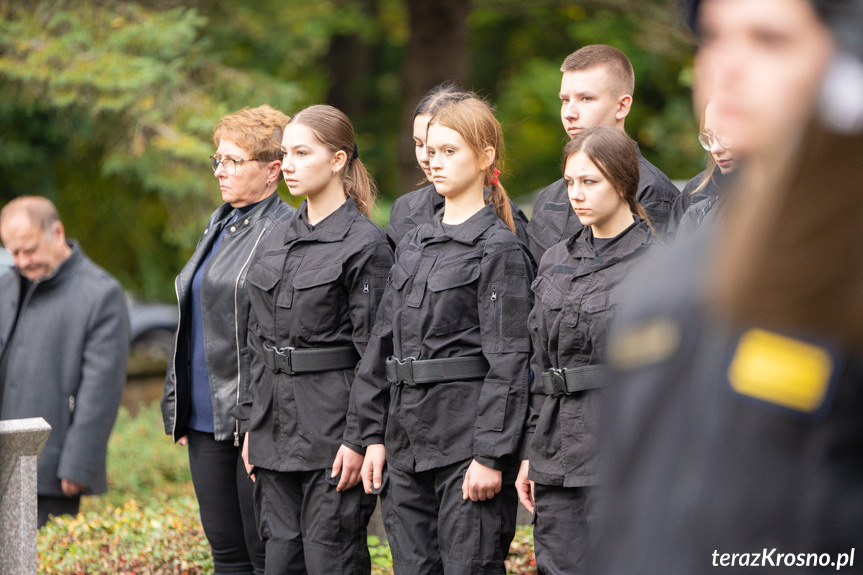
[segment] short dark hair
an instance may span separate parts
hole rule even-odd
[[[613,80],[614,85],[619,95],[626,94],[632,95],[634,91],[634,71],[630,60],[622,51],[609,45],[596,44],[583,47],[566,57],[561,67],[561,72],[565,73],[586,70],[602,66]]]

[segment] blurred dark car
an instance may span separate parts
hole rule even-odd
[[[127,296],[130,320],[130,353],[128,371],[129,377],[139,377],[151,375],[164,375],[172,347],[174,335],[178,324],[178,309],[176,305],[139,302]],[[4,248],[0,247],[0,277],[8,272],[15,263],[10,253]]]

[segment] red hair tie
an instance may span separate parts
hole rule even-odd
[[[501,172],[498,168],[494,168],[494,173],[493,177],[489,183],[493,186],[497,186],[499,183],[499,176]]]

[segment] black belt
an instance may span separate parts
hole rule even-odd
[[[345,346],[321,348],[312,348],[296,349],[291,347],[275,348],[267,342],[263,342],[263,353],[265,366],[276,373],[281,372],[291,374],[329,371],[356,367],[360,357],[354,346]]]
[[[604,387],[607,382],[607,368],[603,365],[591,365],[575,368],[551,369],[542,373],[542,381],[545,394],[554,397],[571,394],[580,391]]]
[[[451,382],[485,378],[489,369],[489,365],[483,356],[470,356],[466,357],[425,360],[420,360],[410,357],[403,360],[390,356],[386,361],[386,375],[389,382],[396,385],[407,385],[411,386],[421,384]]]

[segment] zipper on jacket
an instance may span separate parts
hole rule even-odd
[[[502,319],[497,318],[497,314],[496,303],[497,297],[496,288],[492,287],[492,293],[490,299],[492,303],[492,308],[493,316],[495,323],[498,327],[497,329],[500,330],[500,327]]]
[[[177,442],[176,432],[178,417],[178,394],[177,379],[176,358],[180,327],[182,324],[182,310],[180,302],[179,289],[178,285],[179,281],[179,275],[175,282],[175,292],[177,301],[178,313],[178,327],[175,332],[174,339],[173,355],[171,359],[173,371],[174,403],[174,417],[172,427],[172,439]]]
[[[238,290],[239,282],[253,255],[254,254],[261,239],[267,230],[265,225],[258,237],[247,259],[242,267],[235,281],[234,300],[235,336],[235,340],[237,356],[237,365],[238,373],[237,382],[236,405],[239,405],[242,373],[241,370],[241,359],[239,343],[238,307]],[[234,447],[239,447],[239,420],[235,421],[234,440]]]
[[[363,293],[368,294],[369,292],[369,283],[368,279],[364,279],[363,282]]]

